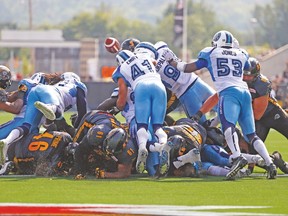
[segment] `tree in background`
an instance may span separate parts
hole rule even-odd
[[[258,46],[262,44],[267,43],[273,48],[278,48],[288,43],[288,0],[274,0],[272,4],[269,4],[265,6],[257,5],[254,10],[253,14],[256,19],[258,26],[255,25],[256,37],[256,42]]]

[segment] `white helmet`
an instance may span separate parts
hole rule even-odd
[[[154,47],[155,47],[157,51],[160,49],[164,48],[168,48],[168,47],[167,43],[166,43],[162,41],[159,41],[155,43]]]
[[[135,48],[134,53],[137,54],[143,54],[147,55],[152,58],[155,59],[159,58],[158,57],[158,53],[155,47],[152,43],[148,42],[140,42]]]
[[[127,60],[131,57],[134,56],[134,53],[130,52],[132,51],[126,50],[122,50],[118,52],[116,56],[116,60],[118,65],[120,66],[121,65]]]
[[[229,32],[225,30],[220,30],[222,31],[218,31],[213,37],[212,42],[212,46],[215,47],[227,47],[232,48],[233,46],[233,38],[234,38],[232,34]]]
[[[45,73],[43,72],[38,72],[34,74],[33,74],[30,79],[34,81],[36,83],[48,84],[47,83],[45,79]]]
[[[74,82],[76,81],[79,82],[82,80],[80,78],[76,73],[72,72],[64,72],[63,75],[62,73],[60,78],[62,79],[62,80]]]
[[[240,47],[239,41],[235,38],[233,38],[233,45],[232,43],[233,47],[234,48],[235,48],[239,49]]]

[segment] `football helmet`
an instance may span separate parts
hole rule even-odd
[[[260,65],[259,61],[255,58],[253,57],[249,57],[248,62],[249,60],[250,65],[249,70],[244,70],[243,80],[246,81],[253,81],[260,73]]]
[[[76,73],[72,72],[63,72],[65,73],[61,74],[60,78],[62,79],[60,80],[65,80],[71,82],[76,82],[74,81],[79,82],[82,80],[80,78]]]
[[[9,68],[3,65],[0,65],[0,88],[5,89],[10,87],[11,85],[11,72]]]
[[[222,31],[218,31],[213,37],[212,42],[212,46],[215,47],[225,47],[232,48],[233,46],[233,38],[234,38],[232,34],[229,32],[225,30],[220,30]]]
[[[104,124],[99,124],[101,125],[96,125],[90,128],[87,133],[87,140],[90,146],[96,146],[100,148],[102,148],[103,142],[105,139],[107,135],[111,129],[108,125]]]
[[[147,55],[152,58],[155,59],[159,58],[158,57],[158,53],[155,47],[152,43],[148,42],[142,42],[138,44],[135,48],[134,53],[137,54],[143,54]]]
[[[121,45],[121,50],[128,50],[132,52],[134,52],[135,47],[141,42],[138,39],[134,38],[130,38],[125,40],[124,40]]]
[[[198,123],[193,119],[187,118],[182,118],[178,119],[175,123],[175,125],[187,125],[193,127]]]
[[[135,55],[130,51],[128,50],[122,50],[118,52],[116,56],[116,60],[118,65],[120,66],[121,65],[127,60],[131,57]]]
[[[206,128],[207,133],[206,144],[214,144],[224,147],[226,143],[225,140],[225,138],[222,132],[219,128],[215,127],[210,127]]]
[[[159,41],[154,44],[156,45],[154,45],[157,51],[160,49],[164,48],[168,48],[167,42],[166,44],[164,41]]]
[[[172,160],[176,159],[177,157],[186,153],[187,149],[187,143],[183,137],[179,135],[173,135],[168,138],[167,142],[172,142],[173,144],[173,146],[171,150],[171,156]]]
[[[43,72],[36,72],[38,73],[34,73],[31,77],[30,79],[34,81],[36,83],[48,84],[47,83],[45,77],[45,73]]]
[[[106,155],[109,156],[115,160],[113,157],[114,156],[115,158],[115,154],[117,154],[121,152],[127,143],[127,140],[128,136],[125,130],[121,128],[113,128],[108,134],[106,138],[103,143],[103,149]]]

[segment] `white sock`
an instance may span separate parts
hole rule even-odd
[[[208,174],[214,176],[226,176],[230,170],[219,166],[215,166],[213,165],[209,167],[207,171]]]
[[[236,158],[240,156],[241,154],[239,146],[239,144],[238,136],[235,130],[233,134],[232,132],[232,128],[230,126],[229,128],[225,130],[224,135],[228,146],[232,153],[232,158]]]
[[[19,129],[16,128],[15,130],[14,128],[6,138],[2,140],[5,144],[9,144],[13,142],[15,140],[20,137],[21,133]]]
[[[149,150],[152,152],[161,152],[163,148],[163,145],[159,143],[155,142],[155,143],[149,146]]]
[[[140,128],[137,132],[137,139],[139,150],[141,149],[145,149],[144,148],[146,149],[146,145],[147,141],[148,141],[149,135],[145,128]]]
[[[258,140],[254,141],[253,146],[254,148],[258,153],[264,160],[266,164],[267,165],[271,165],[269,164],[273,163],[271,157],[270,157],[266,147],[262,140],[260,139],[256,139]]]
[[[168,137],[167,135],[162,128],[158,128],[155,132],[156,137],[157,135],[158,141],[160,144],[166,144],[167,142],[167,137]]]
[[[242,152],[242,156],[243,156],[247,159],[248,163],[254,163],[260,165],[261,163],[262,160],[263,162],[263,158],[259,155],[254,155],[243,153]]]

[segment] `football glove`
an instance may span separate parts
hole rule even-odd
[[[75,176],[74,179],[77,180],[81,180],[86,179],[86,176],[82,174],[79,174]]]
[[[0,89],[0,102],[7,102],[8,98],[7,93],[4,89]]]
[[[97,179],[104,179],[105,177],[105,171],[100,169],[101,168],[96,168],[95,170],[95,174]]]

